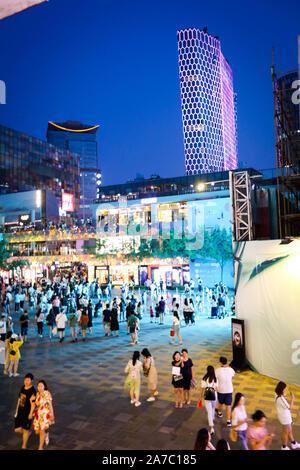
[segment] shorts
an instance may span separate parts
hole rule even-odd
[[[14,425],[15,429],[20,428],[21,428],[28,431],[31,429],[32,425],[32,419],[30,420],[27,418],[21,415],[18,415],[15,419],[15,423]]]
[[[218,399],[219,403],[223,405],[223,404],[227,406],[231,406],[232,402],[232,393],[219,393],[218,391]]]
[[[65,328],[57,328],[57,331],[60,332],[64,332],[65,330]]]
[[[136,329],[136,327],[130,327],[130,333],[133,334],[135,333]]]
[[[283,428],[287,429],[291,427],[292,426],[292,422],[289,424],[282,424]]]
[[[21,327],[21,336],[27,336],[28,332],[28,327]]]

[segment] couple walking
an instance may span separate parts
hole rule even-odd
[[[140,360],[140,351],[134,351],[132,359],[128,361],[128,363],[125,369],[127,376],[124,387],[129,388],[130,392],[131,404],[133,404],[137,407],[141,405],[140,399],[140,395],[141,373],[143,372],[145,377],[147,378],[149,391],[151,391],[151,396],[146,400],[149,402],[155,401],[155,396],[159,395],[158,394],[157,387],[157,373],[154,360],[149,350],[145,348],[141,353],[144,359],[143,364]]]

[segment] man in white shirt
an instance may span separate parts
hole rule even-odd
[[[59,335],[60,341],[61,343],[64,339],[64,334],[67,322],[68,322],[68,319],[64,312],[60,312],[56,317],[56,324]]]
[[[227,364],[227,359],[224,357],[220,357],[220,367],[215,370],[215,374],[218,381],[218,409],[217,413],[218,417],[222,417],[222,409],[225,404],[226,409],[227,419],[227,426],[231,427],[231,406],[232,402],[233,388],[232,379],[235,374],[234,370]]]

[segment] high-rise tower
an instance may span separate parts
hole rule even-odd
[[[98,149],[96,133],[100,125],[89,126],[76,121],[68,121],[64,123],[55,123],[49,120],[47,132],[47,141],[59,147],[75,152],[80,155],[80,202],[77,214],[84,219],[92,216],[92,214],[90,206],[98,195],[98,188],[101,183],[101,173],[98,162]]]
[[[177,31],[179,58],[179,71],[180,79],[185,158],[186,174],[195,174],[237,169],[236,109],[235,94],[233,90],[233,81],[232,72],[229,64],[222,54],[219,39],[210,35],[204,30],[194,28]]]

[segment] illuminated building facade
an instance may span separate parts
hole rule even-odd
[[[97,196],[97,190],[101,183],[101,174],[98,161],[98,155],[97,132],[99,125],[92,126],[83,124],[76,121],[68,121],[64,123],[55,123],[50,121],[48,124],[47,137],[47,141],[60,148],[67,149],[80,155],[80,201],[78,215],[84,219],[92,216],[90,205]]]
[[[221,45],[219,39],[210,35],[205,31],[194,28],[177,31],[179,60],[179,68],[184,142],[186,175],[237,169],[236,103],[236,96],[233,90],[233,82],[232,71],[229,64],[221,52]]]
[[[77,211],[79,207],[79,155],[65,149],[58,148],[51,144],[4,126],[0,125],[0,189],[4,192],[13,192],[32,189],[48,189],[56,198],[60,206],[63,191],[69,193],[73,194],[75,205],[74,210]]]

